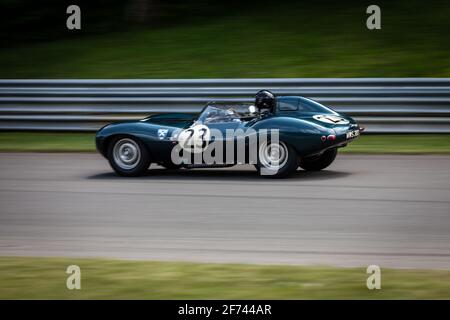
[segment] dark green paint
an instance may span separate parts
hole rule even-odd
[[[242,129],[251,128],[257,131],[263,129],[278,129],[280,133],[280,140],[290,145],[297,151],[298,155],[303,157],[320,153],[327,149],[337,147],[343,147],[347,145],[346,133],[359,127],[357,123],[351,118],[335,111],[307,98],[294,96],[283,96],[277,98],[277,108],[273,114],[264,115],[250,121],[241,123],[220,123],[208,124],[209,127],[220,129],[225,134],[226,129]],[[114,136],[120,135],[133,136],[141,140],[148,148],[153,162],[158,163],[166,161],[170,158],[171,151],[176,142],[170,140],[171,134],[176,130],[187,128],[197,119],[198,115],[179,113],[170,113],[151,116],[142,120],[117,122],[106,126],[99,130],[96,135],[96,147],[105,157],[107,153],[109,140]],[[329,124],[316,120],[312,117],[319,114],[329,114],[339,116],[348,120],[350,124]],[[162,140],[158,135],[158,129],[168,129],[167,135]],[[322,141],[322,136],[336,135],[336,141]],[[293,108],[288,109],[282,105],[293,104]]]

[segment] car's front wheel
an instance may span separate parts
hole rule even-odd
[[[110,143],[108,151],[108,159],[111,166],[118,175],[125,176],[138,176],[144,174],[150,166],[150,157],[148,151],[141,141],[132,137],[120,137],[115,139]]]
[[[335,160],[337,153],[337,148],[335,148],[327,150],[320,155],[319,156],[307,157],[300,159],[299,166],[303,169],[307,171],[318,171],[323,169],[327,167]]]
[[[258,155],[258,160],[257,169],[260,175],[270,178],[284,178],[294,173],[298,166],[298,159],[295,150],[290,146],[280,141],[276,143],[274,142],[268,141],[259,146]]]

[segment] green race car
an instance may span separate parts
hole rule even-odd
[[[100,153],[107,158],[115,172],[124,176],[135,176],[144,174],[153,162],[169,169],[230,166],[249,163],[254,164],[260,174],[272,178],[281,178],[289,176],[300,167],[306,170],[316,171],[328,167],[336,157],[338,148],[343,147],[360,135],[363,129],[352,119],[308,98],[297,96],[283,96],[275,97],[271,92],[265,90],[258,92],[254,104],[230,104],[208,103],[199,114],[168,113],[151,116],[142,120],[118,122],[105,126],[96,133],[96,146]]]

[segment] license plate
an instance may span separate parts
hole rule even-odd
[[[346,133],[346,137],[347,139],[351,139],[356,137],[360,135],[360,131],[358,130],[352,130],[354,131],[349,131]]]

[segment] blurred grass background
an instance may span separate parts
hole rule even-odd
[[[217,264],[173,262],[137,261],[68,258],[40,258],[0,257],[0,299],[450,299],[450,271],[428,270],[407,270],[381,269],[381,290],[367,290],[366,281],[369,276],[364,268],[344,268],[296,266]],[[66,285],[67,275],[65,271],[69,265],[78,265],[81,270],[81,290],[67,290]]]
[[[410,135],[364,135],[349,144],[346,148],[342,148],[339,152],[346,153],[379,154],[450,154],[450,135],[430,134],[412,134]],[[95,152],[95,135],[92,133],[42,132],[0,132],[0,152]]]
[[[376,1],[381,8],[382,30],[371,31],[366,28],[366,8],[373,2],[356,0],[341,2],[329,0],[308,1],[304,0],[285,0],[281,1],[253,0],[246,1],[230,0],[209,1],[205,0],[118,0],[76,1],[81,8],[82,29],[75,31],[66,29],[66,7],[73,3],[68,0],[1,0],[0,8],[0,78],[222,78],[271,77],[450,77],[450,18],[450,6],[447,0],[418,0]],[[342,152],[377,153],[450,153],[449,137],[436,135],[363,136]],[[94,151],[93,136],[89,134],[43,133],[0,133],[0,151]]]
[[[66,8],[69,2],[52,0],[35,1],[3,0],[1,13],[0,34],[2,38],[0,56],[0,78],[235,78],[270,77],[450,77],[450,42],[448,36],[450,29],[450,6],[446,0],[423,1],[419,0],[377,1],[382,10],[382,30],[371,31],[366,28],[366,7],[373,3],[366,1],[256,1],[218,1],[194,0],[187,2],[179,0],[120,0],[78,1],[82,12],[82,31],[70,31],[66,29]]]

